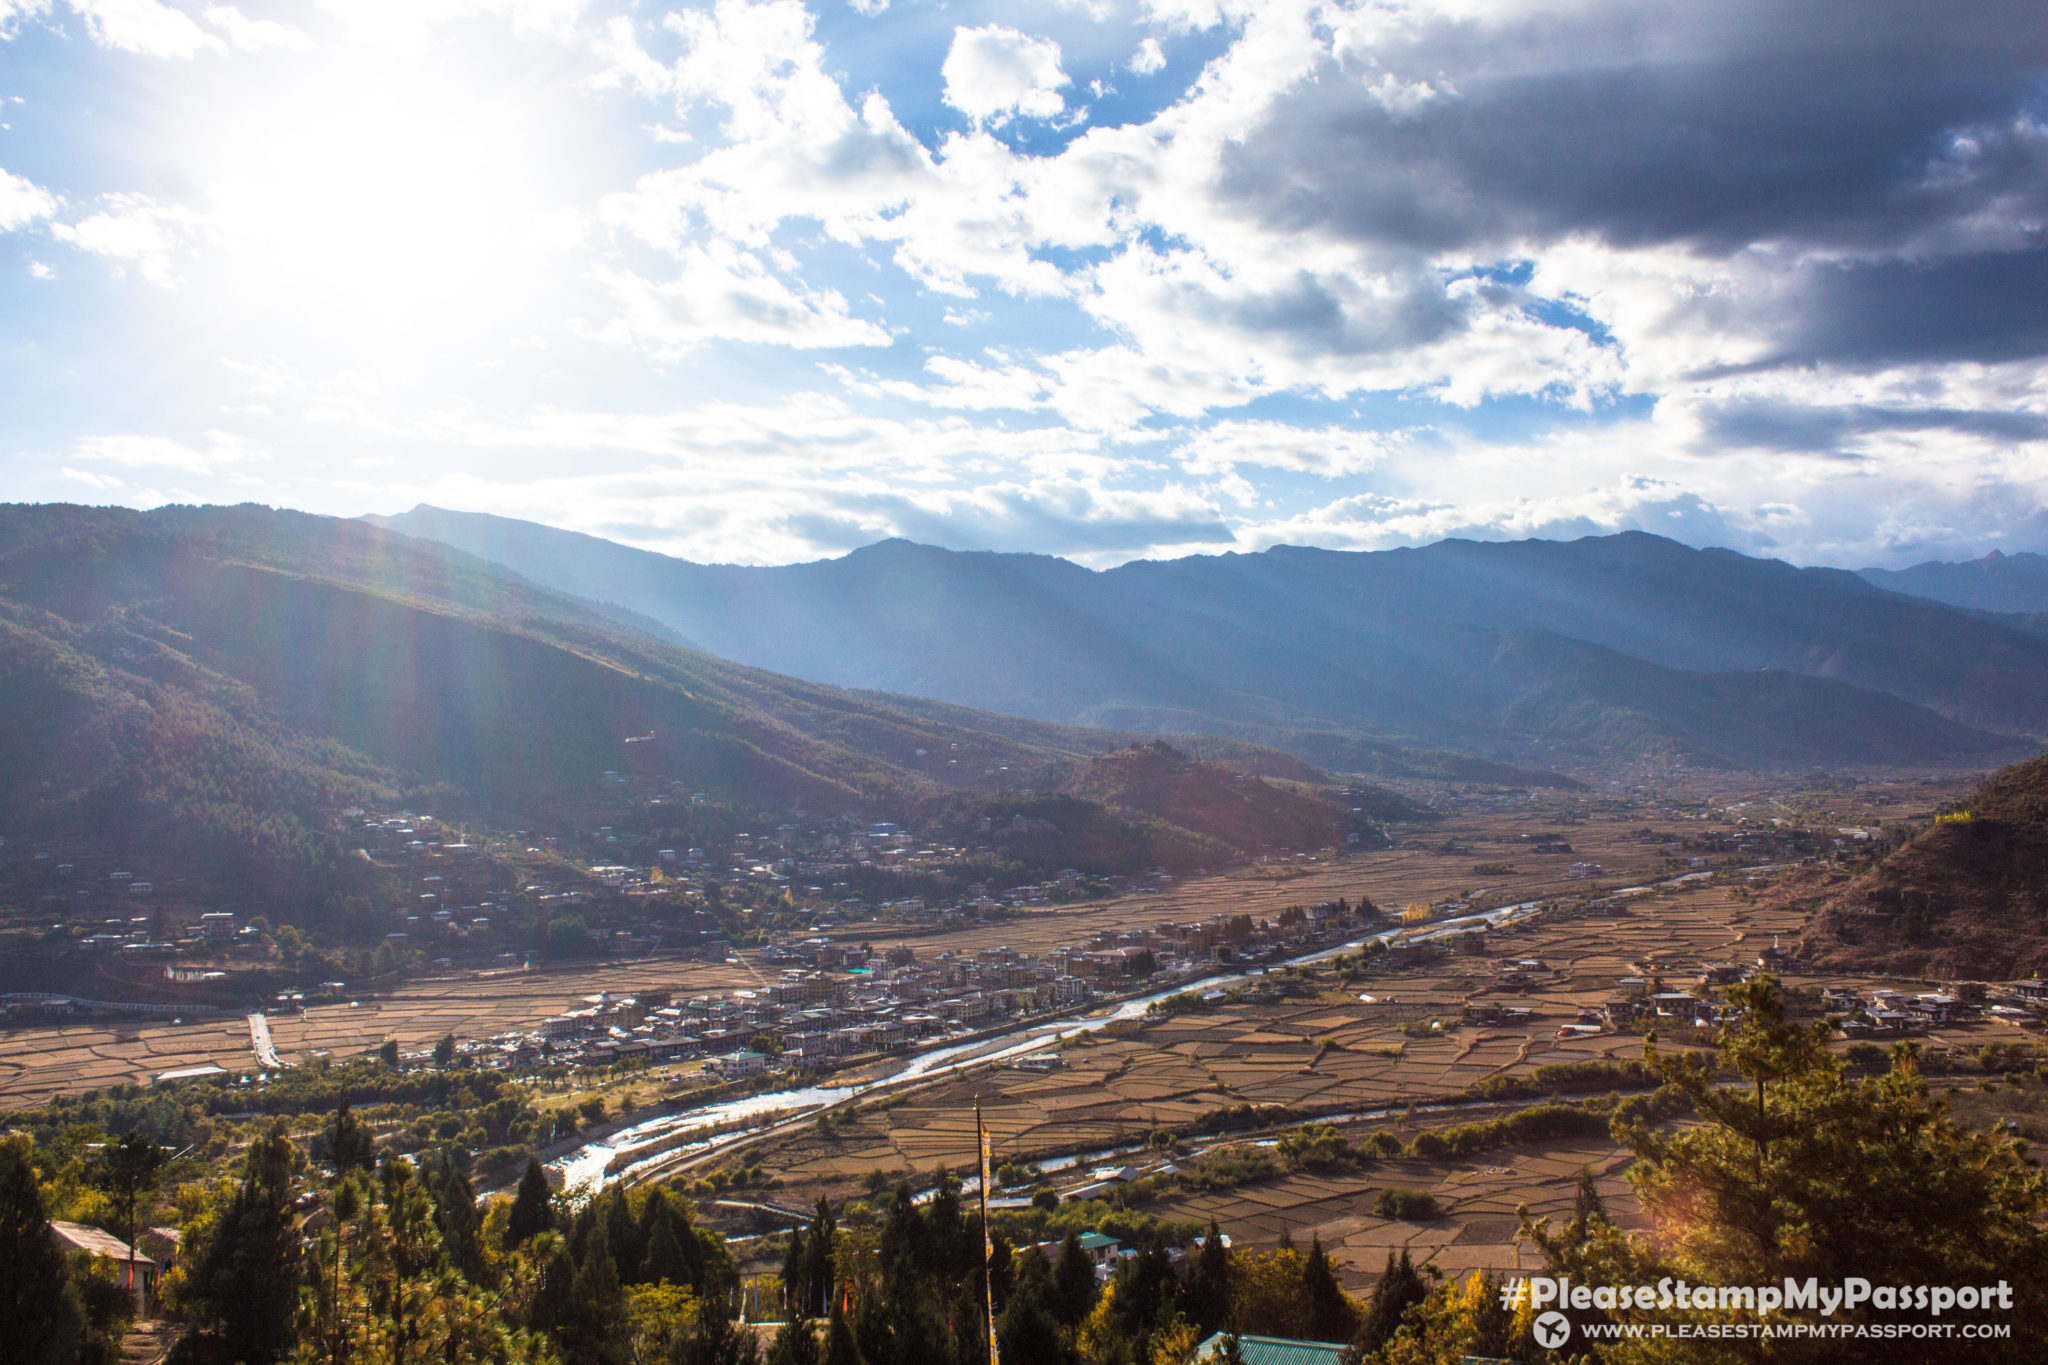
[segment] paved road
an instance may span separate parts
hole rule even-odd
[[[259,1067],[268,1070],[281,1070],[282,1064],[274,1047],[266,1017],[261,1011],[247,1015],[251,1039],[251,1045]]]

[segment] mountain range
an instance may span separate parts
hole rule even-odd
[[[1858,571],[1865,580],[1881,588],[1984,612],[2038,617],[2048,613],[2048,556],[2034,553],[2005,554],[1995,550],[1980,559],[1958,562],[1927,562],[1901,570],[1865,569]]]
[[[1146,733],[1198,733],[1252,741],[1341,772],[1386,772],[1419,746],[1545,769],[1625,756],[1734,768],[1974,762],[2015,753],[2048,732],[2048,641],[2010,620],[1886,589],[1846,570],[1806,569],[1633,532],[1568,542],[1442,542],[1424,548],[1365,553],[1298,548],[1127,564],[1100,573],[1048,556],[953,551],[888,540],[831,560],[774,567],[702,565],[530,523],[422,506],[375,524],[485,559],[631,619],[650,619],[716,656],[844,687],[875,689],[1055,723]]]
[[[43,505],[0,507],[0,827],[16,848],[97,849],[94,864],[145,863],[247,909],[316,902],[344,918],[390,892],[337,835],[343,810],[414,808],[567,832],[615,820],[651,795],[678,789],[745,812],[797,810],[971,830],[998,816],[1039,832],[1019,857],[1102,872],[1210,864],[1307,838],[1336,843],[1353,827],[1353,805],[1325,773],[1286,755],[1228,738],[1199,741],[1201,756],[1120,754],[1134,737],[832,687],[734,664],[678,643],[664,628],[542,588],[490,563],[364,523],[254,507],[166,508],[150,512]],[[1138,782],[1137,769],[1164,764],[1179,785]],[[1398,796],[1380,791],[1358,808],[1406,809]]]

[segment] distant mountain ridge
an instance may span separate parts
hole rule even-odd
[[[1128,564],[1098,574],[1051,556],[956,552],[889,540],[833,560],[763,568],[695,564],[533,524],[424,507],[377,523],[495,560],[535,581],[652,617],[713,653],[786,673],[1053,721],[1153,733],[1194,732],[1256,740],[1330,768],[1385,741],[1542,765],[1642,754],[1723,767],[1975,761],[2014,748],[2013,735],[2048,733],[2048,641],[1995,621],[1877,588],[1846,570],[1807,570],[1634,533],[1568,542],[1445,542],[1419,549],[1360,554],[1301,548]]]
[[[1131,736],[854,692],[734,664],[618,623],[616,612],[539,587],[483,560],[362,523],[254,507],[128,509],[0,506],[0,829],[10,838],[93,844],[122,859],[133,853],[214,888],[223,903],[247,908],[318,904],[336,916],[361,915],[388,889],[336,839],[336,811],[418,800],[450,813],[557,828],[590,828],[673,782],[754,811],[804,808],[865,818],[977,818],[978,802],[1027,789],[1047,793]],[[1341,827],[1341,808],[1287,786],[1273,788],[1273,821],[1239,828],[1251,846],[1179,827],[1148,811],[1128,818],[1087,797],[1062,797],[1065,817],[1130,872],[1177,848],[1207,865],[1286,839],[1307,799]],[[1295,760],[1242,743],[1223,758],[1322,781]],[[1063,856],[1059,837],[1046,837],[1043,856]]]
[[[1957,562],[1930,561],[1901,570],[1861,569],[1858,576],[1881,588],[1975,610],[2020,615],[2048,615],[2048,556],[2032,553],[2005,554],[1995,550],[1976,560]]]

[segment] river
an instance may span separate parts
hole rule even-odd
[[[1226,987],[1262,975],[1266,968],[1182,980],[1168,989],[1118,1002],[1092,1015],[1024,1024],[996,1037],[939,1047],[905,1058],[899,1070],[859,1084],[795,1087],[704,1105],[647,1119],[588,1142],[546,1164],[567,1189],[584,1188],[593,1193],[615,1180],[630,1183],[656,1168],[742,1140],[776,1124],[810,1118],[861,1098],[969,1067],[1044,1050],[1065,1039],[1101,1029],[1114,1022],[1142,1017],[1152,1004],[1193,989]],[[1359,950],[1367,941],[1428,941],[1482,927],[1497,927],[1534,914],[1542,903],[1533,901],[1413,927],[1396,927],[1286,960],[1278,965],[1310,964]],[[614,1170],[609,1169],[620,1154],[658,1142],[664,1149]],[[690,1141],[687,1134],[707,1130],[702,1140]],[[1646,891],[1646,886],[1609,894]],[[738,1128],[752,1118],[765,1121]]]

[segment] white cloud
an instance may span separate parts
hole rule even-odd
[[[1384,464],[1405,443],[1402,436],[1332,427],[1304,427],[1279,421],[1221,421],[1178,442],[1173,454],[1189,472],[1200,475],[1234,472],[1241,466],[1284,469],[1330,477],[1360,474]]]
[[[24,178],[0,169],[0,232],[11,231],[52,216],[56,210],[56,200],[48,191]]]
[[[1015,29],[996,24],[973,28],[958,27],[942,68],[945,102],[978,121],[997,122],[1012,115],[1044,119],[1059,115],[1066,108],[1059,90],[1072,84],[1061,64],[1061,49],[1055,41],[1028,36]]]
[[[70,458],[84,462],[103,463],[134,469],[173,469],[193,475],[220,474],[225,467],[269,458],[237,435],[216,430],[204,432],[205,446],[193,446],[165,436],[126,434],[86,438],[77,442],[70,451]]]
[[[53,223],[51,233],[58,239],[91,254],[133,266],[150,283],[169,288],[177,284],[174,258],[204,232],[206,224],[200,216],[183,207],[160,205],[142,195],[110,195],[103,198],[106,208],[74,224]]]
[[[1166,64],[1166,59],[1162,46],[1156,37],[1146,37],[1139,45],[1127,65],[1130,70],[1141,75],[1153,74],[1163,69]]]
[[[17,33],[20,20],[39,16],[48,13],[51,7],[51,0],[0,0],[0,41],[11,39]]]
[[[226,44],[203,29],[187,14],[157,0],[68,0],[72,7],[83,19],[95,43],[144,56],[171,58],[190,58],[201,52],[224,52]]]
[[[807,349],[889,345],[893,339],[883,327],[851,315],[844,297],[834,290],[816,290],[781,279],[754,254],[717,241],[684,248],[679,254],[681,272],[673,280],[655,281],[624,271],[607,271],[602,276],[617,298],[621,314],[603,333],[609,339],[631,345],[660,358],[676,358],[710,341],[724,340]]]
[[[104,492],[119,489],[125,486],[124,481],[112,476],[66,466],[59,469],[60,477],[70,481],[79,483],[95,490]]]
[[[301,30],[289,25],[269,20],[250,20],[237,7],[230,5],[213,5],[201,12],[206,21],[222,31],[235,48],[246,51],[255,51],[271,48],[293,50],[309,48],[312,40]]]
[[[517,35],[559,38],[570,36],[588,7],[588,0],[319,0],[319,6],[341,20],[355,40],[389,48],[404,54],[417,55],[429,48],[438,29],[471,19],[486,18],[506,21]]]

